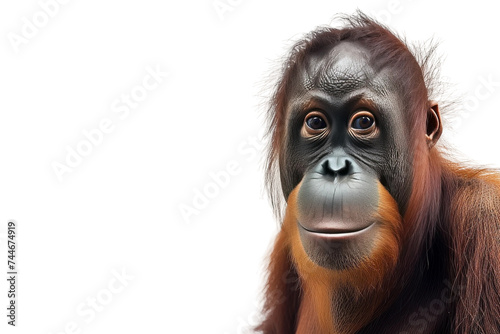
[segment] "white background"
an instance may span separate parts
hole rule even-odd
[[[121,1],[73,0],[61,5],[45,23],[40,3],[34,0],[3,1],[0,6],[0,158],[0,333],[247,333],[257,319],[265,258],[278,227],[264,193],[262,135],[264,127],[263,109],[269,75],[293,41],[317,26],[330,23],[336,13],[353,13],[357,7],[379,18],[410,41],[424,41],[433,37],[440,42],[439,53],[445,56],[441,68],[451,94],[461,99],[454,114],[447,114],[443,142],[455,146],[457,160],[498,167],[500,80],[498,36],[500,24],[496,10],[481,0],[462,5],[454,1],[272,1],[255,0],[189,1]],[[18,327],[7,326],[6,241],[6,221],[14,218],[18,224]],[[102,119],[110,119],[114,126],[79,164],[59,180],[53,168],[54,161],[64,165],[69,149],[76,149],[86,139],[83,132],[98,128]],[[126,117],[112,108],[122,96],[140,88],[149,67],[169,73]],[[21,36],[27,20],[43,26],[15,48],[11,36]],[[229,164],[237,164],[236,172],[214,189],[211,174],[224,172]],[[124,271],[132,277],[125,285],[114,280],[115,273]],[[200,209],[185,218],[179,208],[192,207],[195,200]],[[88,301],[97,298],[99,311],[89,311]],[[196,195],[208,189],[211,197],[204,202]],[[224,12],[218,12],[213,5],[228,6]],[[497,83],[486,87],[484,81]]]

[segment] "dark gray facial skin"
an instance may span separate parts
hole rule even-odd
[[[298,194],[298,220],[304,228],[312,232],[327,233],[345,233],[359,231],[369,226],[373,221],[373,212],[376,212],[379,198],[378,194],[377,179],[375,175],[361,169],[359,165],[352,159],[339,153],[333,153],[328,155],[313,168],[306,173]]]
[[[301,240],[308,256],[321,266],[336,270],[345,269],[353,266],[364,257],[368,257],[375,237],[379,227],[374,215],[377,210],[379,198],[377,177],[368,171],[362,170],[355,160],[336,152],[328,155],[323,159],[312,169],[307,172],[300,187],[297,198],[298,216],[298,224]]]
[[[304,70],[299,73],[288,104],[284,149],[280,158],[282,188],[286,197],[301,182],[297,199],[299,227],[302,243],[309,257],[319,265],[333,269],[344,269],[355,265],[361,259],[369,255],[378,230],[378,223],[374,219],[379,202],[378,185],[384,186],[395,199],[401,212],[405,210],[411,189],[412,164],[407,133],[409,126],[405,119],[405,112],[389,67],[376,72],[371,65],[369,52],[361,46],[350,42],[342,42],[333,49],[310,56]],[[353,128],[353,121],[358,115],[367,115],[373,118],[376,129],[368,134],[364,134]],[[312,130],[305,123],[312,113],[324,119],[326,126],[323,132]]]

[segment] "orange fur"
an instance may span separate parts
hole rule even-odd
[[[270,257],[264,309],[265,319],[256,329],[266,334],[292,334],[415,333],[480,334],[500,333],[500,177],[497,171],[465,167],[446,160],[434,145],[441,132],[440,117],[429,120],[429,108],[438,114],[437,106],[429,101],[429,86],[425,81],[432,77],[434,69],[428,56],[423,57],[419,66],[405,44],[387,29],[362,14],[347,18],[347,27],[340,29],[329,28],[317,29],[296,44],[290,54],[272,97],[269,110],[269,131],[271,138],[268,156],[266,177],[272,205],[281,214],[280,200],[284,194],[287,201],[286,215]],[[302,245],[297,224],[297,194],[301,184],[295,185],[302,172],[294,160],[302,153],[291,152],[288,144],[288,106],[290,95],[297,83],[297,73],[302,70],[310,54],[327,47],[332,48],[343,40],[358,41],[367,47],[380,68],[389,67],[396,70],[394,79],[400,87],[408,141],[407,150],[413,154],[411,179],[398,188],[390,188],[394,197],[379,183],[379,203],[374,219],[378,222],[379,234],[373,244],[371,253],[354,267],[343,270],[330,270],[317,265],[309,259]],[[401,178],[407,160],[386,165],[393,172],[381,175],[381,183],[390,178]],[[426,313],[433,304],[443,306],[437,314]],[[401,218],[395,199],[402,208]],[[443,291],[452,297],[443,299]]]
[[[340,271],[326,269],[317,265],[308,258],[300,239],[297,222],[296,198],[300,183],[290,195],[286,213],[279,239],[286,240],[287,247],[290,251],[292,262],[298,273],[300,279],[301,295],[296,334],[319,333],[353,333],[367,323],[375,313],[380,312],[379,306],[383,303],[385,295],[379,296],[375,293],[385,284],[384,277],[390,277],[398,259],[399,249],[399,238],[401,227],[401,219],[395,202],[383,186],[379,185],[380,201],[375,219],[380,223],[380,237],[374,242],[372,254],[360,264],[359,267]],[[343,305],[336,305],[334,298],[334,294],[346,286],[353,291],[352,301],[365,306],[353,315],[342,314]],[[337,314],[338,318],[334,319],[333,314]],[[368,297],[370,303],[365,303]]]

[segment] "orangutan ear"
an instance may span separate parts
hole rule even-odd
[[[427,112],[426,133],[426,137],[429,147],[430,148],[434,146],[437,142],[441,135],[443,130],[441,118],[438,105],[436,101],[429,101],[430,106]]]

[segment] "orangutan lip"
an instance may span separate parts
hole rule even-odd
[[[343,229],[331,229],[311,230],[306,228],[299,222],[298,221],[298,225],[304,230],[308,232],[319,236],[332,237],[339,237],[339,238],[358,235],[371,228],[375,223],[372,223],[367,226],[360,229],[351,230]]]

